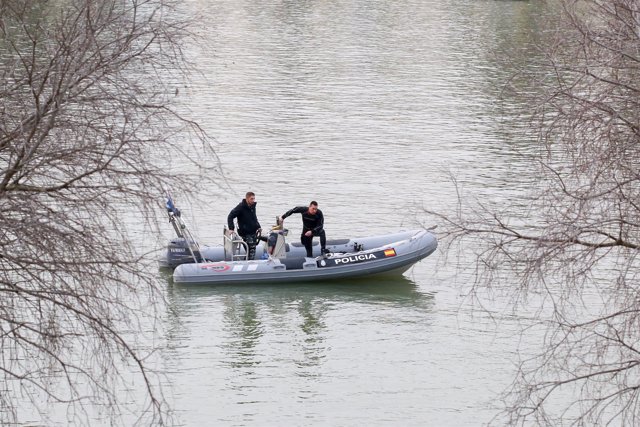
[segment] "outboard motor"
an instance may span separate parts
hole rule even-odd
[[[174,268],[181,264],[194,262],[194,257],[199,260],[202,259],[199,249],[194,249],[193,244],[190,246],[185,238],[177,237],[170,241],[167,247],[167,263],[169,268]]]
[[[200,248],[198,243],[191,233],[181,216],[181,212],[175,205],[171,196],[167,193],[166,200],[166,206],[168,218],[178,236],[171,240],[167,249],[167,264],[170,268],[174,268],[178,265],[185,263],[200,262],[206,262],[201,254]]]

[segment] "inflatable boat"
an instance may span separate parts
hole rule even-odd
[[[417,262],[434,252],[437,247],[437,239],[430,230],[412,230],[355,239],[327,240],[328,254],[320,255],[319,244],[314,241],[313,257],[306,257],[305,248],[299,243],[286,243],[287,230],[278,225],[274,226],[261,244],[257,246],[254,260],[247,259],[248,248],[245,242],[236,235],[225,230],[223,246],[200,246],[190,232],[170,198],[167,198],[167,208],[169,219],[178,235],[169,244],[160,261],[160,266],[174,268],[173,281],[177,284],[200,284],[275,283],[320,281],[386,274],[401,274]]]
[[[160,267],[173,269],[182,264],[195,262],[194,258],[201,261],[225,261],[246,260],[247,246],[239,237],[233,236],[231,241],[225,236],[223,245],[215,246],[194,245],[194,241],[189,242],[185,237],[178,237],[171,240],[159,260]],[[418,230],[411,230],[361,238],[327,239],[326,247],[332,254],[340,253],[366,251],[409,238],[415,234]],[[286,243],[284,249],[286,258],[301,258],[306,256],[306,250],[300,242]],[[256,246],[254,258],[259,260],[268,258],[267,243],[262,242]],[[312,257],[320,256],[320,245],[317,239],[314,239],[312,249]]]

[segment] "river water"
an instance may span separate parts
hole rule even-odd
[[[523,104],[503,90],[510,76],[529,61],[538,38],[542,5],[536,1],[428,0],[306,1],[190,0],[184,6],[202,15],[204,24],[196,31],[201,40],[185,50],[199,71],[188,85],[179,87],[178,100],[215,140],[227,181],[223,190],[201,188],[199,201],[181,201],[185,216],[202,243],[219,244],[227,213],[250,190],[257,194],[259,218],[264,228],[291,207],[317,200],[324,214],[328,238],[364,236],[415,227],[422,221],[421,206],[447,213],[458,208],[453,176],[465,192],[489,204],[499,204],[530,184],[531,168],[516,152],[531,143],[513,117]],[[474,276],[457,268],[473,261],[469,247],[450,254],[439,250],[398,279],[308,285],[200,287],[166,286],[170,312],[166,317],[167,349],[161,352],[170,401],[178,424],[188,425],[475,426],[489,423],[500,409],[499,395],[513,380],[518,349],[536,346],[539,338],[521,334],[526,318],[513,312],[497,297],[483,300],[484,311],[467,296]],[[294,240],[302,227],[298,215],[286,221]]]

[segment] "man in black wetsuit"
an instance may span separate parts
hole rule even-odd
[[[230,212],[227,219],[228,223],[228,227],[230,234],[234,229],[234,219],[237,218],[238,226],[238,233],[243,240],[248,244],[248,259],[254,259],[255,255],[255,249],[259,239],[266,240],[266,238],[257,237],[261,234],[261,226],[257,218],[255,195],[253,192],[247,192],[244,199],[234,208]]]
[[[288,211],[279,218],[281,223],[289,216],[295,213],[299,213],[302,214],[303,226],[301,237],[301,242],[304,246],[308,257],[312,257],[312,241],[314,236],[320,237],[321,251],[322,255],[328,253],[326,246],[326,236],[323,228],[324,222],[324,218],[321,210],[318,209],[318,203],[315,201],[311,201],[308,207],[302,206],[295,207]]]

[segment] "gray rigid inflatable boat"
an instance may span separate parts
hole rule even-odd
[[[194,252],[197,259],[209,261],[237,260],[246,258],[246,247],[242,244],[235,245],[225,239],[225,245],[216,246],[198,245],[197,249],[193,243],[190,248],[185,237],[178,237],[171,240],[167,248],[158,260],[161,267],[174,269],[182,263],[194,263]],[[418,230],[409,230],[392,233],[358,238],[328,239],[326,247],[331,253],[346,253],[364,251],[377,248],[387,244],[407,239],[414,235]],[[306,258],[306,250],[300,242],[284,243],[282,256],[288,258]],[[255,259],[267,258],[267,244],[260,242],[255,249]],[[321,256],[319,242],[317,238],[312,242],[312,257]]]
[[[437,247],[437,239],[430,230],[418,229],[356,239],[327,240],[328,254],[320,255],[318,241],[314,242],[312,257],[306,257],[306,251],[300,243],[287,244],[284,240],[289,232],[278,223],[267,235],[266,242],[257,246],[254,260],[247,259],[248,246],[238,235],[225,229],[223,246],[212,247],[199,245],[182,218],[169,195],[166,203],[169,220],[177,234],[177,238],[172,239],[159,261],[162,267],[173,268],[173,282],[179,284],[202,284],[273,283],[321,281],[386,274],[400,275],[415,263],[433,253]]]
[[[338,253],[312,258],[303,257],[289,258],[272,258],[265,260],[201,262],[177,265],[173,273],[173,282],[179,284],[203,284],[272,283],[301,282],[359,277],[382,274],[401,274],[418,261],[433,253],[437,247],[437,238],[428,230],[414,230],[407,238],[371,249],[348,253]]]

